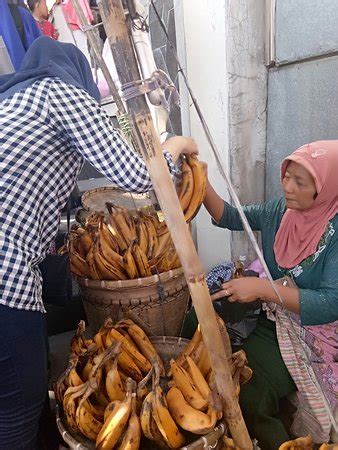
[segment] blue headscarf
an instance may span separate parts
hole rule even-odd
[[[91,69],[83,53],[76,47],[72,44],[58,42],[46,36],[42,36],[35,40],[28,50],[18,71],[12,74],[0,76],[0,101],[5,99],[33,84],[35,81],[50,77],[58,77],[64,82],[80,88],[86,90],[90,96],[99,101],[100,97],[99,91],[93,79]]]
[[[15,70],[17,70],[22,62],[25,54],[27,50],[35,39],[41,35],[33,17],[30,12],[21,7],[14,5],[18,10],[22,23],[23,27],[24,40],[22,42],[7,2],[7,0],[0,0],[0,35],[2,36],[9,54]]]

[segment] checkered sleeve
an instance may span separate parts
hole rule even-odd
[[[67,141],[72,149],[80,154],[100,172],[115,184],[124,189],[133,192],[146,192],[152,187],[144,160],[122,140],[119,133],[113,126],[108,116],[101,108],[98,103],[83,90],[65,83],[60,80],[53,80],[50,85],[48,107],[52,124]],[[170,171],[175,169],[169,152],[164,152]]]

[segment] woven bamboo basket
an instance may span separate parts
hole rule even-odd
[[[183,338],[163,336],[155,336],[150,338],[158,353],[162,359],[167,370],[168,370],[170,358],[176,358],[181,351],[182,351],[189,341]],[[58,430],[66,443],[67,443],[71,450],[95,450],[95,444],[82,436],[75,434],[69,428],[63,419],[62,413],[57,405],[56,410],[56,418]],[[181,450],[209,450],[218,448],[218,441],[225,432],[226,431],[224,423],[219,423],[214,429],[213,431],[181,448]],[[158,448],[153,441],[145,441],[141,443],[141,450],[154,450]]]
[[[181,330],[188,306],[189,298],[189,293],[182,268],[177,269],[148,277],[131,280],[109,281],[92,280],[83,278],[75,277],[80,287],[84,306],[89,324],[93,332],[97,332],[107,317],[111,317],[114,323],[126,316],[129,311],[143,323],[145,324],[150,335],[176,336],[180,335]]]

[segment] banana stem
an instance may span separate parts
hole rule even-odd
[[[137,134],[139,147],[137,151],[143,155],[156,194],[163,212],[177,252],[181,261],[203,336],[214,372],[218,390],[223,399],[224,415],[232,435],[236,444],[243,449],[252,449],[252,443],[245,425],[237,399],[228,361],[205,279],[204,271],[198,256],[181,208],[177,194],[162,153],[160,142],[153,124],[150,112],[143,94],[134,98],[127,100],[127,106]],[[100,0],[98,4],[106,33],[109,40],[116,67],[122,86],[141,78],[130,38],[121,0]]]

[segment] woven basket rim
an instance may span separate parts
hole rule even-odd
[[[146,201],[144,200],[149,200],[149,204],[151,204],[151,200],[150,199],[146,194],[147,193],[142,194],[138,193],[131,193],[116,186],[109,185],[111,186],[104,186],[98,187],[88,190],[82,194],[81,199],[81,203],[84,209],[88,211],[93,211],[93,209],[90,205],[88,201],[89,198],[95,194],[101,192],[107,191],[111,191],[119,193],[122,195],[124,194],[128,194],[132,195],[135,201],[141,200]]]
[[[165,282],[174,278],[176,278],[183,274],[183,270],[181,266],[180,268],[175,269],[148,277],[134,279],[128,280],[119,280],[115,281],[109,280],[94,280],[80,277],[74,274],[73,273],[73,277],[82,287],[100,288],[104,288],[108,290],[111,290],[123,288],[134,288],[145,286],[151,286],[156,284],[159,282]]]

